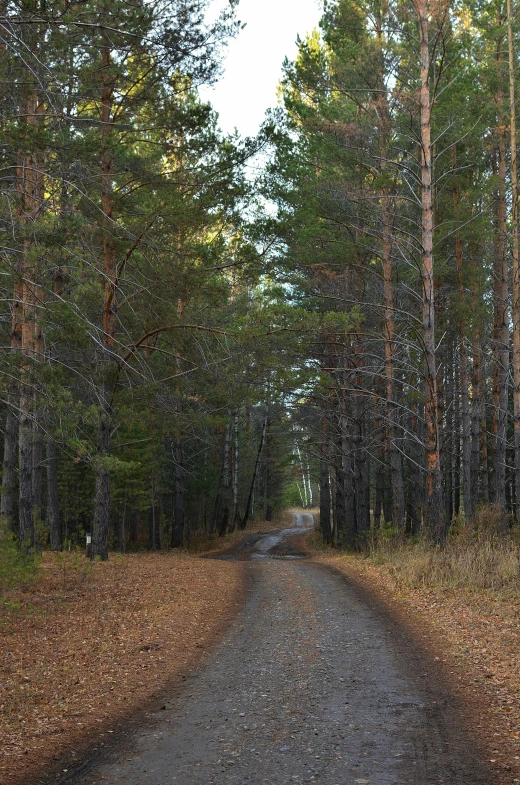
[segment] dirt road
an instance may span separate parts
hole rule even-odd
[[[101,765],[66,780],[79,785],[101,782],[116,785],[287,785],[291,783],[320,783],[324,785],[488,785],[494,780],[481,761],[437,670],[383,612],[341,577],[302,558],[291,544],[312,522],[312,515],[296,516],[294,529],[249,538],[233,555],[250,560],[250,580],[246,605],[223,641],[199,672],[189,679],[182,694],[153,716],[147,728],[132,736]]]

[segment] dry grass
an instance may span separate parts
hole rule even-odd
[[[382,566],[398,580],[411,587],[435,587],[443,589],[490,589],[494,591],[505,590],[517,592],[520,573],[520,550],[517,545],[509,541],[503,542],[483,541],[464,545],[459,541],[454,541],[442,549],[433,548],[430,544],[422,542],[413,545],[401,544],[386,544],[378,547],[372,551],[371,557],[374,563]]]
[[[376,541],[371,547],[370,556],[373,562],[384,567],[393,577],[411,587],[434,587],[442,589],[489,590],[517,594],[519,590],[520,568],[520,547],[515,537],[504,536],[505,524],[497,509],[493,506],[479,509],[474,523],[470,526],[461,521],[442,549],[426,541],[414,543],[404,542],[396,538]]]
[[[70,756],[88,740],[97,744],[126,718],[167,687],[178,683],[219,635],[225,622],[237,611],[243,584],[242,564],[198,559],[186,554],[156,554],[112,555],[109,562],[93,564],[79,554],[45,554],[39,577],[33,585],[8,592],[0,610],[0,784],[26,783],[65,753]]]

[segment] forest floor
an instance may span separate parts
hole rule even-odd
[[[319,785],[498,785],[507,781],[485,760],[456,698],[445,681],[443,671],[378,600],[339,573],[304,557],[299,545],[313,523],[312,514],[295,513],[288,529],[247,536],[245,541],[218,557],[247,564],[247,590],[243,609],[207,660],[187,678],[181,693],[165,698],[163,710],[151,711],[147,721],[100,754],[91,755],[87,766],[58,785],[91,785],[95,783],[135,785]]]
[[[0,603],[0,785],[20,785],[50,781],[86,752],[109,747],[121,728],[137,723],[149,711],[156,711],[162,697],[183,683],[223,635],[230,622],[243,607],[247,565],[240,560],[198,558],[218,549],[229,549],[251,533],[238,532],[228,538],[194,543],[194,553],[112,555],[109,563],[92,565],[79,554],[45,555],[39,580],[24,590],[11,591]],[[520,782],[520,598],[507,593],[409,587],[386,567],[368,560],[323,550],[314,535],[291,540],[312,555],[314,561],[346,575],[368,595],[383,604],[445,676],[447,684],[461,702],[494,772],[493,783]],[[253,531],[270,531],[276,523],[254,524]]]
[[[193,552],[111,554],[108,563],[92,563],[81,553],[45,553],[37,579],[22,589],[11,590],[0,599],[0,785],[13,785],[32,782],[44,771],[50,775],[66,769],[68,759],[82,758],[86,744],[104,746],[120,727],[172,685],[180,684],[222,634],[225,627],[242,606],[244,591],[244,564],[199,558],[198,553],[230,546],[245,535],[241,531],[224,538],[203,538],[193,543]],[[254,531],[273,529],[273,523],[254,524]]]
[[[520,596],[516,593],[487,590],[473,590],[410,586],[395,575],[391,567],[359,556],[338,554],[319,545],[317,534],[312,534],[307,541],[307,547],[315,562],[332,568],[348,577],[370,596],[385,604],[391,614],[434,661],[443,668],[447,683],[463,704],[471,725],[500,781],[520,783]]]

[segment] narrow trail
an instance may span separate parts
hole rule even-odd
[[[454,701],[446,692],[439,674],[404,633],[356,588],[343,578],[302,558],[290,541],[314,524],[311,514],[296,515],[294,528],[248,538],[224,558],[248,558],[250,577],[246,607],[203,667],[188,679],[181,695],[154,715],[148,727],[129,737],[127,746],[116,749],[102,765],[66,781],[81,785],[96,783],[136,785],[286,785],[290,783],[318,783],[330,785],[487,785],[494,780],[478,757]]]

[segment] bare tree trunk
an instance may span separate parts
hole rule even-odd
[[[182,437],[178,436],[175,443],[175,488],[174,493],[173,518],[171,548],[179,548],[183,547],[184,541],[185,519],[184,499],[185,495],[184,454]]]
[[[489,503],[491,499],[490,490],[488,447],[488,424],[485,400],[483,397],[481,411],[482,413],[481,426],[480,430],[481,434],[481,442],[480,446],[481,452],[481,463],[482,491],[483,499],[485,503]],[[486,375],[484,364],[484,359],[482,359],[481,371],[482,385],[481,389],[484,390]]]
[[[62,547],[62,534],[59,507],[58,485],[57,474],[57,461],[56,446],[53,440],[49,438],[46,440],[47,482],[47,518],[49,527],[50,539],[50,548],[54,551],[59,551]]]
[[[160,505],[156,484],[155,477],[152,478],[151,495],[151,504],[149,524],[150,528],[149,535],[149,549],[154,551],[161,550],[160,521]]]
[[[463,247],[461,235],[458,231],[455,242],[456,271],[458,310],[458,347],[462,435],[462,484],[465,516],[469,521],[473,518],[475,507],[474,495],[472,490],[471,431],[471,420],[469,402],[469,381],[468,358],[466,348],[466,301],[464,287]],[[459,204],[459,194],[458,187],[454,188],[454,203],[455,213],[457,213]],[[453,150],[453,168],[456,168],[456,146]],[[475,482],[479,476],[475,475]]]
[[[229,420],[226,424],[224,436],[222,467],[219,486],[215,503],[215,525],[220,536],[224,536],[228,530],[230,513],[230,473],[231,421]]]
[[[398,410],[395,401],[395,334],[393,276],[391,231],[391,212],[389,206],[389,194],[385,191],[383,195],[382,221],[383,241],[383,250],[382,259],[385,309],[384,314],[385,364],[386,398],[386,413],[390,459],[392,494],[392,522],[395,529],[400,530],[404,527],[405,506],[402,461],[401,453],[397,441]]]
[[[40,289],[37,283],[40,275],[38,255],[34,247],[33,233],[30,228],[42,210],[44,186],[42,169],[43,163],[41,154],[28,149],[20,151],[17,172],[17,184],[20,207],[20,223],[24,230],[23,267],[21,290],[21,378],[19,412],[19,530],[20,542],[27,548],[34,547],[35,541],[33,490],[33,433],[35,425],[34,394],[37,339],[39,328],[38,302]],[[34,90],[27,96],[23,109],[27,130],[34,136],[40,125],[43,106]],[[24,143],[34,146],[34,137]]]
[[[257,478],[266,435],[268,420],[268,410],[266,410],[262,426],[261,437],[257,454],[249,493],[245,512],[242,520],[240,526],[242,530],[246,528],[253,505],[254,490]]]
[[[92,537],[92,558],[98,558],[104,561],[108,559],[109,518],[110,502],[110,473],[107,463],[107,459],[110,453],[112,414],[105,383],[99,389],[100,405],[100,414],[98,430],[97,459],[94,469],[95,473],[95,487],[94,510]]]
[[[518,197],[516,117],[515,80],[515,58],[513,36],[513,18],[511,6],[511,0],[507,0],[508,55],[509,65],[510,130],[511,170],[511,222],[512,248],[512,309],[513,343],[512,361],[513,371],[514,446],[514,479],[515,499],[520,499],[520,270],[518,224]]]
[[[14,514],[16,474],[16,456],[18,441],[18,410],[20,397],[18,384],[14,370],[19,359],[21,345],[22,313],[22,288],[23,270],[19,260],[15,263],[14,276],[10,344],[10,352],[11,368],[7,386],[7,403],[8,407],[4,433],[2,476],[2,484],[0,500],[0,537],[7,531],[13,531],[15,526]],[[6,51],[6,30],[5,26],[0,26],[0,52],[2,72],[2,80],[6,83],[8,65],[5,57]],[[0,13],[6,17],[7,0],[0,0]]]
[[[331,495],[330,484],[329,451],[328,422],[326,417],[322,417],[321,424],[320,468],[320,530],[325,543],[330,544],[332,540],[331,519]]]
[[[507,248],[506,168],[506,155],[502,117],[500,106],[502,99],[501,93],[497,99],[498,107],[498,167],[497,222],[495,240],[494,281],[494,334],[493,357],[493,398],[494,406],[492,422],[493,449],[492,501],[505,508],[506,454],[508,393],[509,353],[508,281]],[[496,56],[500,64],[500,53]]]
[[[430,94],[430,80],[429,76],[430,58],[428,33],[429,3],[425,0],[413,0],[414,9],[418,17],[420,45],[420,73],[421,79],[420,102],[421,142],[420,148],[421,168],[422,237],[421,241],[422,251],[423,328],[422,332],[424,356],[427,478],[427,496],[426,525],[429,535],[438,542],[443,540],[445,535],[444,509],[440,460],[440,448],[438,426],[438,407],[435,332],[435,308],[433,254],[433,218],[431,120],[432,104]]]
[[[95,496],[92,541],[92,558],[108,559],[108,546],[110,503],[110,472],[107,461],[111,451],[111,435],[113,416],[107,369],[110,364],[110,357],[115,351],[117,275],[114,244],[112,237],[112,220],[114,201],[112,178],[113,163],[110,147],[110,141],[112,121],[112,103],[115,84],[115,79],[111,71],[112,66],[110,46],[108,42],[103,45],[101,52],[101,73],[102,85],[100,118],[102,147],[101,154],[101,173],[102,187],[101,202],[104,224],[103,240],[104,264],[103,353],[101,372],[103,377],[99,391],[99,403],[98,454],[95,469]]]
[[[410,475],[410,488],[409,513],[411,533],[415,535],[422,534],[425,517],[425,484],[424,479],[425,459],[424,452],[419,445],[423,440],[423,419],[415,395],[410,403],[410,410],[408,430],[412,437],[409,441]]]
[[[237,523],[238,513],[239,477],[239,413],[237,409],[235,413],[233,421],[233,445],[232,468],[232,496],[233,500],[231,517],[230,522],[230,530],[233,532]]]
[[[446,365],[446,377],[444,382],[439,385],[440,421],[439,430],[442,435],[443,457],[444,495],[446,521],[449,526],[453,517],[453,444],[454,412],[454,384],[451,346],[447,346],[446,351],[449,361]]]
[[[471,508],[474,512],[478,504],[479,496],[480,459],[481,441],[481,428],[483,416],[482,383],[481,364],[482,356],[482,352],[480,344],[480,335],[477,333],[474,338],[473,345],[473,365],[471,378],[472,390],[471,429],[471,476],[473,481],[470,488],[471,500]]]
[[[32,437],[33,441],[32,460],[33,464],[32,469],[32,486],[33,508],[33,515],[35,523],[35,545],[41,549],[41,537],[42,535],[41,526],[43,519],[43,451],[44,445],[42,432],[36,420],[33,424],[33,432]],[[35,402],[34,407],[35,417],[39,420],[39,413]]]
[[[365,355],[361,336],[357,333],[354,338],[354,360],[356,371],[354,380],[356,391],[353,397],[354,417],[354,433],[353,440],[355,464],[356,529],[357,540],[366,536],[370,528],[370,472],[369,455],[365,445],[368,428],[366,405],[367,398],[359,392],[363,386],[363,372],[365,364]]]
[[[17,413],[19,400],[19,394],[17,385],[11,381],[9,385],[8,398],[8,410],[4,434],[4,443],[2,485],[0,501],[0,536],[4,530],[14,531],[14,512],[16,473],[16,455],[17,451],[19,418]],[[11,341],[11,348],[14,348]]]
[[[462,431],[461,393],[460,386],[460,359],[457,347],[453,346],[453,384],[454,388],[453,399],[454,406],[452,444],[453,458],[452,466],[453,474],[453,515],[458,516],[461,509],[461,453],[462,447],[461,443]],[[469,462],[471,447],[471,435],[469,431],[468,435],[469,441],[467,448],[467,456]],[[468,404],[468,426],[469,424],[469,402]]]
[[[380,529],[381,523],[382,505],[384,489],[384,462],[386,427],[383,423],[383,418],[380,413],[383,412],[386,406],[386,400],[380,400],[377,404],[377,412],[374,424],[374,434],[376,442],[375,453],[375,464],[373,524],[376,531]]]
[[[19,412],[20,392],[18,382],[15,376],[15,369],[20,357],[20,351],[22,344],[22,279],[23,273],[18,262],[15,271],[10,341],[11,359],[11,368],[8,386],[8,411],[5,425],[3,462],[2,485],[0,503],[0,533],[4,528],[10,531],[14,530],[14,514],[16,475],[16,458],[19,430]]]

